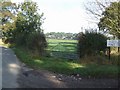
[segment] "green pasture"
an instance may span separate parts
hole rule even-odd
[[[48,45],[48,46],[47,50],[54,51],[58,51],[71,52],[75,52],[76,50],[77,45],[77,41],[75,40],[61,40],[51,39],[47,39]]]
[[[59,58],[75,59],[77,59],[78,58],[76,52],[77,54],[77,40],[63,40],[51,39],[47,39],[48,45],[47,50],[51,56]]]

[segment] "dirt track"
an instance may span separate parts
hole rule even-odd
[[[118,88],[118,79],[98,79],[90,78],[90,79],[79,77],[81,76],[77,77],[73,76],[68,76],[60,74],[58,74],[44,70],[34,70],[24,67],[23,68],[21,74],[19,76],[18,81],[20,86],[26,88]]]

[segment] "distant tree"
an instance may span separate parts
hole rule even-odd
[[[45,34],[47,38],[56,39],[69,39],[67,40],[76,39],[77,38],[77,34],[75,32],[74,34],[72,33],[59,32],[50,32]]]

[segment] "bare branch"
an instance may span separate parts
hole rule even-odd
[[[98,21],[103,15],[102,16],[102,12],[106,9],[105,8],[109,6],[111,2],[120,1],[120,0],[96,0],[93,2],[89,2],[84,5],[87,13],[88,13],[91,18],[92,16],[92,19],[94,19]]]

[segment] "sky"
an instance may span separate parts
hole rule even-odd
[[[43,28],[45,33],[50,32],[58,32],[77,33],[83,31],[84,33],[84,28],[92,27],[96,27],[98,26],[94,23],[90,22],[88,18],[89,18],[89,16],[86,12],[84,4],[87,4],[85,3],[89,1],[87,0],[33,0],[31,1],[37,2],[37,3],[39,7],[40,11],[39,13],[44,13],[44,18],[46,18],[43,23],[42,28]],[[23,0],[11,0],[12,2],[16,2],[16,3],[25,1]],[[88,0],[90,1],[92,0]]]

